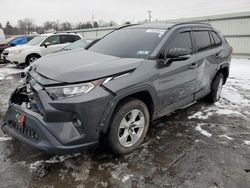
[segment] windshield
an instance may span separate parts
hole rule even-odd
[[[156,29],[136,28],[125,28],[113,32],[108,35],[96,43],[87,50],[110,55],[125,58],[145,58],[149,56],[153,51],[159,43],[163,36],[166,30],[162,29]]]
[[[82,39],[80,40],[79,40],[71,44],[70,44],[63,49],[65,50],[71,50],[80,48],[84,48],[94,40],[92,39]]]
[[[27,45],[33,46],[38,45],[48,36],[38,36],[34,38],[27,43]]]

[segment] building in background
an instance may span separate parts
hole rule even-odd
[[[216,29],[221,32],[228,42],[233,48],[233,56],[236,57],[250,58],[250,12],[244,12],[240,13],[224,14],[221,15],[202,17],[183,19],[169,20],[173,22],[179,21],[177,22],[206,22],[210,24]]]

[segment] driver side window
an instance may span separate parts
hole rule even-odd
[[[167,47],[165,51],[165,54],[167,54],[170,49],[173,48],[183,48],[189,50],[190,50],[190,54],[194,53],[193,52],[193,49],[191,39],[191,35],[189,31],[185,32],[182,32],[177,34],[168,42]]]
[[[60,39],[58,35],[53,35],[55,36],[51,36],[46,39],[43,43],[43,46],[47,41],[48,43],[49,41],[50,45],[55,45],[60,43]]]

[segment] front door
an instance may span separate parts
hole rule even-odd
[[[42,43],[41,47],[40,45],[41,50],[41,54],[42,56],[50,54],[56,52],[60,50],[68,44],[62,44],[60,41],[60,36],[58,35],[54,35],[49,37]],[[45,43],[49,43],[49,45],[47,46],[45,46]]]
[[[174,33],[167,42],[164,51],[166,55],[171,48],[184,48],[190,50],[191,54],[190,58],[184,60],[178,61],[174,61],[169,65],[159,68],[159,84],[161,107],[163,114],[169,110],[169,106],[179,102],[179,106],[186,105],[181,102],[190,103],[194,100],[194,96],[196,84],[197,74],[197,64],[196,60],[193,56],[193,49],[191,33],[191,28],[184,28],[176,31]]]

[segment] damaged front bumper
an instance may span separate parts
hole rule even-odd
[[[95,141],[76,145],[65,145],[61,142],[44,126],[45,122],[34,112],[24,109],[20,106],[16,105],[12,105],[8,110],[2,124],[2,128],[3,132],[11,136],[24,143],[34,147],[35,148],[44,151],[48,153],[59,154],[75,153],[87,148],[95,146],[99,142]],[[18,114],[25,115],[25,124],[21,126],[16,118]]]
[[[32,78],[28,83],[16,89],[11,96],[9,106],[1,126],[3,131],[18,140],[34,147],[53,154],[63,154],[79,152],[84,149],[97,145],[99,140],[100,126],[101,118],[109,101],[112,97],[110,93],[100,87],[96,88],[95,94],[90,94],[59,100],[52,100],[51,98],[43,86],[34,80]],[[22,122],[20,121],[20,117],[23,117]]]

